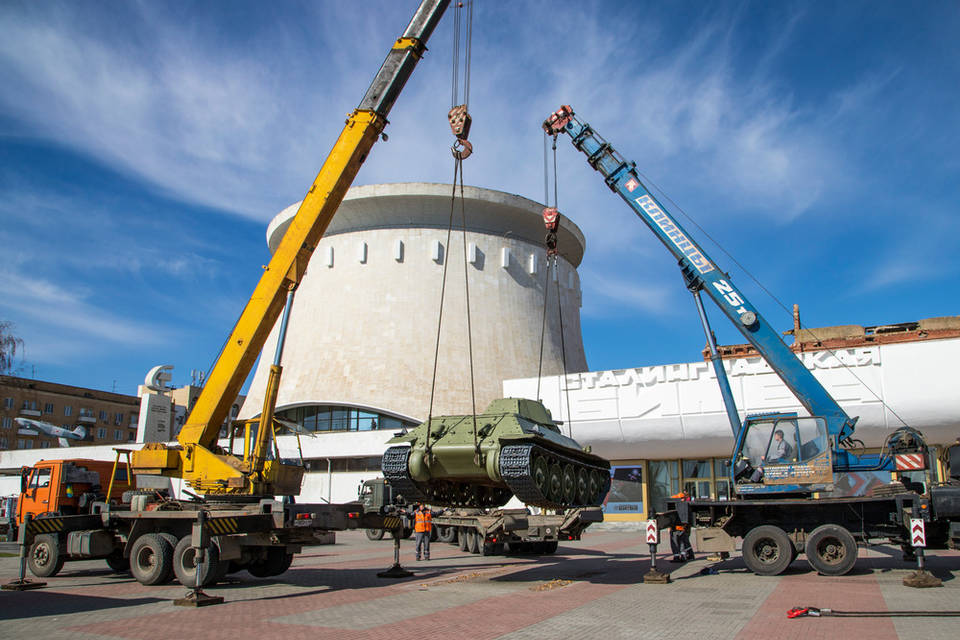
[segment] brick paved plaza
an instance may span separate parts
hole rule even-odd
[[[281,578],[256,579],[243,571],[206,592],[225,597],[225,604],[199,609],[176,607],[170,602],[186,592],[181,586],[143,587],[126,575],[111,574],[103,561],[71,563],[41,591],[0,592],[0,638],[138,639],[219,638],[234,640],[271,638],[420,639],[426,635],[451,639],[630,638],[867,638],[871,640],[958,637],[959,618],[826,618],[786,619],[786,610],[801,604],[849,611],[960,610],[960,552],[941,552],[928,556],[928,565],[943,582],[942,588],[920,590],[903,587],[900,580],[911,570],[899,560],[899,550],[883,547],[862,551],[857,569],[848,576],[833,578],[815,575],[801,557],[782,577],[764,578],[749,574],[738,557],[722,563],[718,575],[701,575],[699,570],[712,564],[702,556],[687,565],[661,564],[674,572],[672,585],[645,585],[639,582],[650,563],[639,533],[597,529],[586,531],[583,542],[563,544],[555,556],[474,556],[435,542],[431,562],[414,562],[412,541],[403,541],[402,560],[416,577],[393,582],[375,576],[393,562],[390,541],[371,542],[360,532],[340,533],[337,545],[308,548]],[[16,577],[17,558],[0,558],[0,582]]]

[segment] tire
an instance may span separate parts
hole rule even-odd
[[[558,540],[553,540],[551,541],[545,541],[541,543],[541,553],[546,554],[553,554],[557,551],[558,547]]]
[[[742,555],[745,563],[749,569],[758,575],[769,576],[779,575],[788,567],[793,557],[793,546],[787,534],[781,528],[771,525],[761,525],[749,531],[743,540]]]
[[[38,577],[53,577],[62,569],[65,559],[59,549],[59,543],[56,535],[46,534],[36,536],[29,549],[27,563],[32,573]]]
[[[404,539],[408,539],[412,536],[413,532],[413,529],[411,528],[404,527],[402,531],[401,537]]]
[[[123,557],[122,551],[116,551],[105,559],[109,568],[115,573],[125,573],[130,571],[130,566],[128,560]]]
[[[839,525],[826,524],[818,527],[807,537],[805,551],[809,565],[822,575],[835,576],[843,575],[849,572],[856,563],[858,551],[855,538],[847,529]]]
[[[374,541],[378,541],[383,539],[385,532],[383,529],[366,529],[365,531],[367,539]]]
[[[439,526],[437,529],[438,541],[446,543],[452,543],[456,541],[456,531],[455,527],[449,526]]]
[[[469,532],[464,528],[460,528],[458,531],[458,545],[461,551],[469,552]]]
[[[199,588],[211,583],[217,573],[217,566],[219,562],[219,548],[211,542],[205,548],[204,558],[202,562],[197,561],[197,550],[192,545],[192,535],[187,535],[178,542],[173,554],[173,569],[177,578],[182,585],[189,588],[195,587]]]
[[[474,530],[468,530],[467,534],[468,548],[469,552],[473,554],[479,554],[483,543],[479,534]]]
[[[140,583],[149,586],[163,584],[169,581],[173,568],[173,559],[174,549],[166,539],[159,534],[151,533],[140,536],[132,545],[129,562],[132,575]]]
[[[284,573],[291,565],[293,558],[293,554],[287,554],[285,548],[279,547],[268,547],[265,559],[259,562],[253,563],[247,567],[248,572],[253,576],[262,578],[275,576]]]

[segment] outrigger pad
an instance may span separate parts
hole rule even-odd
[[[942,586],[942,581],[938,578],[925,570],[918,570],[904,578],[902,582],[904,586],[916,588],[929,588]]]
[[[23,591],[37,589],[45,587],[47,583],[42,581],[20,580],[13,580],[0,586],[0,589],[14,591]]]
[[[177,599],[173,602],[175,606],[198,607],[210,606],[223,603],[225,598],[218,596],[211,596],[198,589],[191,591],[183,598]]]
[[[651,569],[643,577],[643,583],[648,584],[669,584],[671,581],[670,574]]]
[[[410,577],[414,575],[412,572],[404,569],[399,564],[395,564],[389,569],[378,573],[377,576],[381,578],[392,578],[396,579]]]

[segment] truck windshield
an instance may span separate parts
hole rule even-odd
[[[51,471],[49,468],[40,468],[34,470],[31,476],[29,487],[31,489],[35,489],[49,486],[50,481]]]

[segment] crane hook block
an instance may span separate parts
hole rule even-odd
[[[448,114],[448,119],[452,132],[458,140],[466,140],[469,135],[472,119],[468,112],[466,105],[459,105],[452,108]]]
[[[545,240],[545,244],[547,249],[547,257],[557,255],[557,232],[559,225],[559,213],[557,207],[545,207],[542,213],[544,222],[547,232]]]
[[[574,115],[572,108],[568,105],[564,105],[544,121],[543,128],[549,135],[556,135],[562,132],[565,126],[570,122]]]

